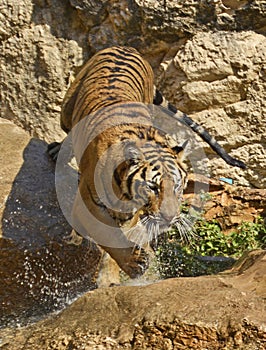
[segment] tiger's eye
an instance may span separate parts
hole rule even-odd
[[[156,194],[157,194],[159,193],[159,189],[157,184],[155,183],[147,183],[147,185],[148,189],[152,191]]]

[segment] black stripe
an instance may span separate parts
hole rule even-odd
[[[130,195],[131,197],[132,195],[132,188],[131,188],[134,176],[141,170],[138,167],[134,172],[129,175],[126,181],[128,191]]]
[[[169,162],[168,162],[164,165],[167,165],[165,166],[171,170],[176,170],[177,166],[176,164],[173,164]]]
[[[127,193],[123,193],[123,197],[120,199],[124,200],[124,196],[127,200],[132,200],[133,197],[131,196]],[[133,213],[132,215],[129,217],[133,217]],[[126,214],[129,215],[129,213]]]
[[[133,65],[128,62],[134,62],[135,64],[137,63],[133,60],[126,57],[118,56],[114,54],[109,53],[108,56],[112,56],[116,58],[119,58],[119,61],[118,59],[114,61],[110,59],[107,59],[103,60],[103,62],[112,63],[114,64],[114,67],[107,66],[108,70],[112,72],[121,72],[122,69],[127,71],[128,72],[129,72],[128,68],[132,69],[132,71],[134,71],[136,75],[138,75],[142,82],[145,83],[143,75],[142,75],[140,70],[139,70]],[[98,69],[101,69],[102,65],[101,67]],[[98,65],[97,63],[96,67]]]
[[[211,148],[226,161],[226,163],[230,164],[230,165],[239,167],[245,170],[246,166],[243,162],[232,157],[224,150],[222,146],[220,146],[216,140],[204,129],[200,125],[196,123],[190,118],[185,114],[183,114],[182,119],[188,126],[199,135],[200,135],[203,140],[208,143]]]
[[[125,51],[118,48],[117,51],[121,52],[120,53],[120,54],[111,53],[111,52],[106,54],[108,55],[119,58],[120,59],[133,62],[137,65],[141,65],[142,69],[146,72],[147,75],[149,73],[143,59],[137,51],[136,52],[136,53],[128,51],[128,50]],[[128,57],[130,56],[131,58]]]
[[[99,75],[100,71],[105,69],[109,71],[110,73],[109,77],[116,77],[127,76],[133,80],[135,81],[135,85],[138,85],[138,89],[143,93],[143,86],[145,82],[142,74],[136,69],[132,66],[124,62],[119,61],[115,61],[106,59],[101,62],[97,63],[95,68],[93,67],[90,69],[94,72],[90,74],[88,78],[84,79],[84,82],[92,82],[96,80],[100,80]],[[142,85],[135,77],[135,75],[127,68],[131,68],[140,78],[142,82]],[[100,63],[113,63],[115,67],[110,67],[110,65],[100,65]],[[127,74],[121,72],[121,66],[123,70],[127,72]]]
[[[114,179],[116,183],[118,186],[119,188],[121,185],[121,180],[118,172],[117,169],[115,169],[114,174]]]
[[[134,184],[134,191],[135,195],[134,198],[137,199],[143,199],[144,201],[144,202],[148,199],[146,198],[141,196],[138,191],[138,187],[142,186],[141,185],[140,181],[138,180],[136,180]]]
[[[130,114],[122,113],[117,113],[115,112],[111,114],[107,113],[107,115],[101,118],[94,124],[92,124],[94,128],[97,128],[98,126],[99,125],[105,121],[110,118],[116,117],[120,117],[124,118],[126,116],[130,117],[130,119],[135,120],[133,119],[138,119],[139,117],[143,117],[147,119],[147,116],[143,114],[140,114],[134,113],[134,115]],[[130,125],[131,123],[129,124],[125,122],[123,125]],[[96,119],[95,117],[94,121]],[[138,124],[137,121],[136,124]]]
[[[161,105],[161,104],[163,101],[163,97],[160,91],[156,89],[155,95],[153,100],[153,104],[157,105]]]
[[[167,109],[172,112],[175,113],[177,113],[178,109],[174,106],[172,104],[168,103],[168,105]]]
[[[182,170],[185,176],[186,176],[188,172],[187,171],[181,164],[178,164],[178,169],[179,169],[181,173]]]
[[[96,102],[90,112],[91,113],[97,113],[100,109],[102,114],[103,113],[103,109],[109,107],[118,103],[118,102],[122,102],[116,99],[110,100],[112,99],[106,99],[102,101],[100,103],[96,101]],[[93,121],[94,120],[96,119],[94,115]]]
[[[132,77],[133,76],[127,76],[124,74],[116,74],[111,78],[109,78],[109,81],[108,81],[110,85],[117,89],[117,86],[112,84],[120,83],[128,85],[133,92],[135,92],[137,87],[136,86],[134,83],[132,84],[131,85],[131,81],[133,82]],[[143,96],[143,86],[138,86],[138,90]],[[131,80],[129,81],[127,79],[127,81],[121,78],[127,78]]]
[[[145,159],[147,160],[156,159],[158,161],[162,161],[164,163],[166,161],[173,161],[174,163],[174,158],[171,154],[164,152],[163,153],[155,149],[152,149],[145,152],[144,151]]]
[[[137,138],[138,136],[138,130],[130,130],[128,129],[123,132],[123,136],[119,139],[122,141],[123,141],[127,140],[132,141],[132,137],[130,136],[135,135]],[[129,128],[129,126],[131,125],[127,124]]]
[[[149,161],[149,160],[154,159],[158,160],[159,159],[158,154],[159,153],[155,150],[153,151],[151,151],[147,153],[149,154],[145,153],[145,159]]]
[[[152,177],[152,181],[157,177],[161,175],[161,173],[159,172],[157,173],[155,173],[157,174]]]
[[[99,197],[98,196],[99,202],[96,200],[94,198],[91,192],[91,190],[88,184],[86,184],[86,188],[88,192],[93,203],[99,207],[104,208],[106,208],[106,206],[101,202]]]
[[[142,94],[142,96],[144,92],[144,88],[145,82],[143,76],[135,69],[131,66],[127,65],[127,68],[124,67],[123,66],[123,70],[127,73],[127,76],[133,81],[135,85]],[[128,68],[132,69],[139,77],[142,82],[142,84],[137,78]],[[124,73],[119,72],[119,74],[113,74],[114,77],[116,77],[116,75],[122,75],[126,76],[126,74]]]
[[[143,169],[141,174],[141,178],[144,180],[146,180],[146,176],[147,168],[146,167],[144,168]]]

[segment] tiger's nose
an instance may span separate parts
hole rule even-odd
[[[175,216],[176,215],[174,215],[170,213],[161,213],[161,215],[164,220],[165,221],[169,224],[172,222]]]
[[[168,208],[161,207],[160,213],[162,218],[166,223],[170,225],[176,217],[179,217],[180,213],[180,208],[176,206],[176,203],[171,203],[172,205],[166,207]]]

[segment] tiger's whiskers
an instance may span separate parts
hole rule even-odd
[[[177,229],[178,232],[180,236],[181,242],[184,244],[191,244],[191,238],[197,238],[197,236],[194,230],[193,229],[194,223],[196,219],[195,218],[191,216],[187,216],[186,214],[182,213],[181,214],[178,218],[177,217],[174,221],[172,226]]]
[[[139,220],[136,225],[128,229],[125,229],[124,232],[127,237],[130,241],[134,242],[136,246],[142,247],[148,244],[153,241],[157,246],[159,235],[167,230],[167,226],[163,230],[160,225],[164,223],[163,219],[158,215],[148,215]],[[182,212],[180,216],[173,219],[171,225],[169,225],[169,229],[172,227],[178,231],[181,240],[183,244],[191,244],[191,239],[192,237],[196,238],[197,236],[193,230],[193,226],[196,219],[192,216],[188,216]]]
[[[153,240],[157,241],[160,234],[159,219],[154,216],[145,216],[133,227],[124,231],[124,232],[128,239],[132,241],[137,245],[141,247],[148,244]]]

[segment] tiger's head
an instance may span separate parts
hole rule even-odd
[[[125,160],[115,169],[113,177],[113,189],[122,204],[130,203],[130,210],[123,210],[123,204],[119,210],[110,212],[120,227],[126,227],[126,232],[128,237],[135,237],[139,235],[143,236],[143,227],[145,229],[148,242],[158,237],[158,235],[180,220],[180,210],[183,192],[186,185],[186,180],[187,176],[186,167],[183,162],[184,150],[186,143],[182,146],[170,147],[165,143],[156,142],[156,139],[127,141],[123,148]],[[141,243],[139,239],[137,243]]]

